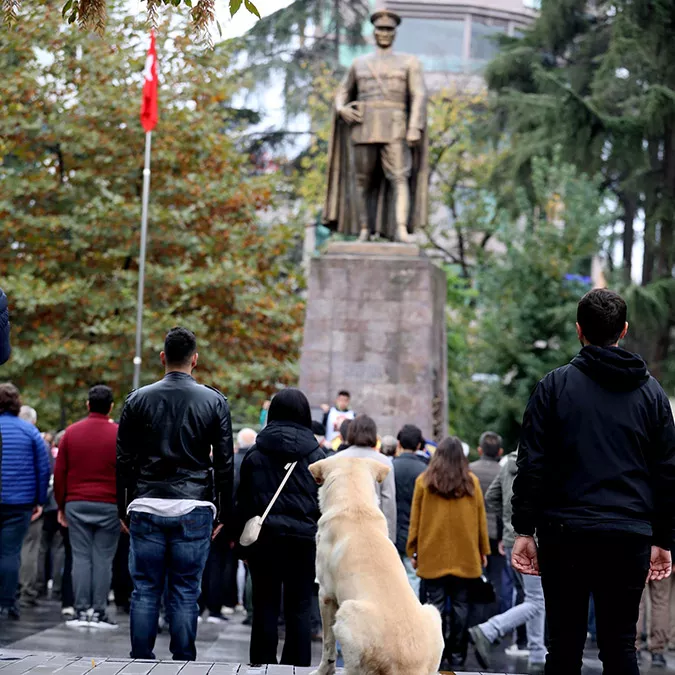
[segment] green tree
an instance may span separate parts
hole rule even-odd
[[[644,221],[641,291],[626,290],[639,304],[633,309],[639,320],[653,317],[653,301],[659,301],[659,318],[631,344],[645,353],[656,376],[666,376],[672,359],[671,328],[675,324],[673,270],[675,259],[675,72],[672,65],[675,53],[672,37],[675,26],[675,4],[672,0],[595,2],[591,12],[586,0],[544,0],[540,18],[521,40],[506,41],[503,53],[490,65],[487,75],[490,86],[497,93],[498,119],[512,138],[514,150],[504,175],[526,183],[531,172],[531,158],[543,154],[551,155],[556,144],[562,148],[562,157],[584,170],[602,175],[602,187],[610,190],[619,207],[618,218],[622,232],[623,264],[616,281],[628,288],[634,275],[632,263],[636,238],[633,224],[640,215]]]
[[[108,25],[108,15],[111,7],[116,8],[116,0],[60,0],[63,18],[70,24],[77,22],[82,29],[95,32],[100,35],[104,34]],[[153,25],[158,23],[160,9],[182,8],[186,15],[190,17],[193,27],[210,40],[209,29],[216,21],[216,0],[145,0],[148,16]],[[25,16],[29,21],[35,9],[39,9],[45,4],[44,0],[3,0],[3,6],[5,23],[11,27]],[[260,18],[259,12],[252,0],[229,0],[229,10],[233,17],[243,5],[252,14]]]
[[[0,232],[3,285],[11,301],[14,355],[2,375],[16,382],[50,426],[60,424],[79,414],[88,385],[101,380],[113,387],[119,402],[131,385],[144,135],[138,117],[147,36],[144,27],[122,14],[123,1],[110,4],[109,28],[119,37],[115,46],[62,26],[59,8],[35,9],[14,30],[3,35],[0,59],[6,83],[0,127]],[[294,379],[304,306],[298,294],[303,283],[289,257],[301,235],[284,224],[262,225],[257,214],[270,208],[277,178],[260,172],[237,147],[241,117],[229,102],[237,91],[228,73],[229,57],[225,50],[205,51],[192,43],[186,21],[169,16],[157,35],[160,58],[160,122],[154,134],[143,352],[143,382],[151,381],[160,374],[157,356],[167,329],[180,323],[196,331],[201,352],[199,379],[222,389],[239,405]]]
[[[599,179],[594,180],[554,156],[554,161],[534,157],[532,164],[532,194],[521,188],[517,195],[520,218],[503,220],[496,234],[505,250],[492,255],[478,274],[477,336],[474,345],[474,372],[492,376],[493,383],[477,384],[481,399],[473,413],[481,426],[493,428],[504,436],[507,449],[515,448],[525,405],[538,380],[549,371],[566,363],[579,348],[574,321],[578,301],[590,284],[582,277],[590,259],[598,250],[600,233],[612,216],[606,209]]]

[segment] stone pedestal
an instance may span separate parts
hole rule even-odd
[[[447,432],[447,346],[445,317],[446,281],[444,273],[429,260],[417,246],[406,244],[337,242],[330,244],[325,254],[311,261],[303,348],[300,367],[300,387],[308,396],[313,406],[333,402],[338,391],[345,388],[351,392],[353,408],[375,418],[380,435],[395,434],[405,422],[417,424],[427,438],[441,439]]]

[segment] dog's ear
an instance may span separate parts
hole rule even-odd
[[[323,485],[326,476],[328,472],[328,460],[324,459],[311,464],[308,468],[315,480],[318,485]]]
[[[391,470],[388,466],[383,463],[373,459],[367,459],[368,467],[375,481],[379,483],[383,482]]]

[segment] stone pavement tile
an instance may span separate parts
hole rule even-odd
[[[180,662],[176,661],[166,662],[163,661],[155,666],[156,667],[152,670],[153,675],[177,675],[186,664],[186,662]],[[99,675],[99,673],[97,672],[91,675]]]
[[[208,675],[213,665],[212,662],[195,661],[186,664],[180,672],[180,675]],[[156,673],[153,670],[153,675]]]
[[[147,675],[158,665],[158,661],[142,660],[135,660],[126,665],[119,675]]]
[[[30,675],[50,675],[61,670],[66,666],[78,660],[80,657],[64,655],[57,655],[47,661],[45,658],[45,662],[30,670]]]
[[[2,671],[3,675],[21,675],[42,664],[47,660],[43,654],[38,655],[32,655],[12,661],[3,666]],[[49,656],[50,660],[54,656]]]
[[[215,663],[211,669],[208,675],[237,675],[240,668],[240,664],[228,663]]]

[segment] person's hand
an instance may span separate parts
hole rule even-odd
[[[120,519],[120,526],[122,533],[128,535],[131,533],[127,524],[124,520]]]
[[[411,564],[413,569],[416,570],[417,570],[418,567],[418,563],[417,558],[413,557],[412,559],[411,557]]]
[[[219,535],[222,530],[224,526],[222,523],[216,526],[213,531],[211,538],[212,542]]]
[[[328,413],[330,410],[330,406],[326,404],[321,404],[320,408],[324,413]]]
[[[64,510],[59,509],[57,515],[57,520],[59,525],[65,528],[68,528],[68,525]]]
[[[407,131],[406,140],[409,146],[413,147],[419,145],[421,141],[422,135],[421,130],[416,128],[412,128]]]
[[[515,542],[512,555],[512,565],[514,569],[522,574],[538,576],[540,573],[537,547],[534,538],[530,536],[518,536]]]
[[[488,563],[488,559],[487,555],[482,555],[481,560],[482,565],[483,569],[487,568]]]
[[[498,543],[498,550],[500,555],[505,556],[506,556],[506,552],[505,547],[503,541],[500,540]]]
[[[655,581],[660,581],[669,577],[672,571],[673,565],[671,552],[652,545],[651,552],[650,568],[647,580],[648,582]]]
[[[341,107],[338,111],[338,113],[342,119],[346,122],[351,125],[360,124],[363,122],[363,116],[360,110],[356,108],[354,103]]]
[[[34,522],[39,519],[42,515],[43,511],[43,507],[38,505],[34,506],[33,511],[31,517],[31,523]]]

